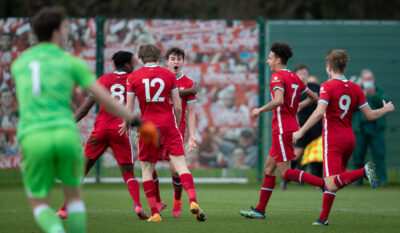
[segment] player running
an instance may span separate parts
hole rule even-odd
[[[180,97],[181,97],[182,111],[181,121],[178,127],[184,141],[185,137],[186,125],[186,106],[188,113],[188,119],[189,137],[187,150],[188,149],[190,153],[196,146],[197,142],[195,135],[196,120],[195,118],[196,94],[198,90],[197,84],[182,73],[182,68],[184,63],[185,53],[181,48],[173,47],[166,52],[166,64],[168,69],[175,75]],[[171,162],[170,164],[172,176],[172,181],[174,189],[173,216],[177,218],[180,216],[182,210],[181,205],[182,185],[178,173]],[[161,210],[166,207],[165,203],[160,198],[158,177],[156,171],[153,172],[153,180],[156,186],[156,196],[158,208]],[[169,156],[165,155],[162,159],[170,160]]]
[[[265,219],[265,210],[276,183],[276,177],[274,174],[277,167],[279,174],[282,179],[296,181],[302,183],[307,183],[322,188],[324,184],[324,180],[300,170],[295,169],[291,169],[291,160],[296,157],[293,150],[292,137],[292,133],[298,130],[298,126],[296,116],[299,107],[301,109],[315,102],[318,98],[300,79],[296,74],[287,69],[287,62],[293,55],[291,47],[287,44],[282,42],[276,42],[272,44],[267,62],[273,72],[270,83],[270,88],[272,99],[269,103],[260,108],[253,109],[251,115],[253,119],[258,117],[261,113],[273,110],[272,125],[272,145],[264,168],[265,176],[261,189],[259,202],[256,208],[250,207],[252,209],[238,212],[243,216],[248,218],[261,219]],[[300,94],[304,94],[308,95],[306,99],[299,104]]]
[[[53,233],[61,233],[65,231],[61,221],[49,206],[48,195],[56,178],[62,182],[69,214],[68,223],[68,231],[77,233],[86,232],[86,213],[80,190],[83,172],[83,157],[79,133],[70,106],[74,85],[77,84],[89,92],[110,112],[128,121],[132,121],[135,126],[141,122],[115,100],[111,99],[105,88],[95,82],[95,77],[83,62],[60,48],[65,44],[69,27],[67,16],[63,7],[46,7],[39,11],[32,19],[32,27],[40,43],[24,52],[12,65],[11,69],[15,82],[20,115],[17,134],[23,153],[23,163],[22,167],[24,186],[33,211],[34,218],[44,232]],[[147,140],[152,140],[157,135],[154,127],[149,123],[141,126],[140,130]]]
[[[159,210],[156,205],[155,186],[152,176],[157,159],[160,157],[163,151],[170,156],[171,162],[178,173],[183,187],[188,195],[190,203],[190,210],[198,221],[206,221],[206,216],[197,203],[195,187],[193,182],[193,178],[187,166],[184,154],[183,140],[177,127],[180,122],[182,110],[176,78],[172,72],[157,65],[160,60],[161,53],[160,49],[153,45],[149,44],[140,46],[138,56],[146,66],[131,73],[128,78],[127,108],[132,112],[134,108],[135,95],[137,96],[143,120],[149,121],[156,125],[161,135],[160,142],[162,148],[149,145],[144,145],[141,137],[139,137],[139,159],[142,167],[143,183],[143,187],[151,209],[151,217],[147,221],[162,221]],[[173,106],[169,103],[172,98]],[[120,131],[124,132],[125,126]]]
[[[376,188],[376,178],[373,164],[369,162],[362,168],[357,170],[346,172],[348,161],[355,147],[355,139],[351,124],[353,112],[358,107],[368,120],[373,121],[389,112],[395,111],[392,102],[387,103],[383,100],[383,107],[375,110],[371,109],[360,86],[351,82],[345,78],[344,73],[349,59],[345,50],[331,50],[327,53],[326,60],[326,70],[330,79],[321,85],[319,101],[317,108],[299,131],[293,134],[294,143],[300,138],[314,125],[323,117],[323,158],[325,185],[321,214],[318,220],[313,225],[327,226],[329,214],[338,190],[348,185],[361,178],[366,177],[373,188]]]
[[[101,105],[94,124],[94,128],[86,143],[84,151],[86,158],[84,176],[86,176],[99,157],[103,154],[106,149],[110,147],[114,154],[129,192],[135,204],[135,212],[139,219],[148,219],[141,205],[140,200],[139,184],[134,175],[134,161],[131,143],[128,135],[119,135],[119,125],[124,121],[108,113]],[[126,104],[126,84],[128,75],[134,70],[134,61],[132,53],[125,51],[117,51],[112,57],[114,63],[115,69],[114,73],[107,74],[100,77],[97,82],[109,90],[109,94],[122,104]],[[75,116],[76,122],[78,122],[85,117],[96,102],[93,96],[89,95],[85,102],[78,111]],[[66,203],[56,214],[62,218],[67,218]]]

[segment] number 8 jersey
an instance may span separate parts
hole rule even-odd
[[[281,89],[284,93],[284,103],[278,107],[273,110],[272,125],[272,134],[283,134],[289,132],[294,132],[298,130],[298,125],[296,117],[300,98],[300,94],[302,94],[307,91],[307,86],[303,83],[297,75],[287,69],[281,69],[281,70],[274,72],[271,78],[270,83],[270,90],[273,99],[274,97],[274,91],[277,89]]]
[[[121,71],[116,71],[110,74],[106,74],[98,78],[97,82],[106,88],[110,92],[111,96],[122,104],[126,105],[126,81],[129,74],[125,72]],[[122,119],[118,118],[113,115],[109,113],[100,105],[100,106],[94,126],[95,129],[120,129],[119,125],[122,123]]]
[[[320,95],[319,100],[328,104],[324,117],[323,128],[323,134],[325,139],[327,139],[328,144],[339,144],[347,139],[350,140],[354,140],[354,135],[352,129],[352,116],[357,107],[362,108],[368,104],[364,94],[360,86],[345,79],[334,78],[322,84],[320,90]]]
[[[170,71],[164,68],[162,68],[156,65],[147,65],[133,72],[128,76],[127,87],[128,94],[135,94],[138,99],[139,105],[143,120],[148,120],[155,124],[158,127],[175,125],[176,127],[175,117],[173,113],[173,108],[170,103],[171,91],[178,91],[178,89],[175,75]]]

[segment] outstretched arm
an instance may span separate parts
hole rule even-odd
[[[85,100],[84,104],[80,107],[75,115],[75,118],[77,123],[88,114],[88,113],[95,103],[96,102],[94,97],[90,94],[89,94],[87,98]]]
[[[299,112],[304,108],[312,104],[318,100],[318,96],[312,91],[313,90],[307,89],[305,93],[307,96],[307,98],[301,102],[299,103],[298,112]]]
[[[389,101],[387,104],[385,100],[383,100],[383,107],[375,110],[372,110],[368,104],[360,108],[361,111],[368,120],[371,121],[375,120],[381,117],[387,113],[390,112],[394,111],[394,106],[391,101],[390,103]]]
[[[196,95],[198,93],[199,89],[198,83],[196,82],[194,82],[191,88],[179,90],[179,95],[181,98],[186,97],[192,95]]]
[[[306,132],[320,120],[323,116],[325,112],[328,105],[328,104],[322,101],[319,101],[317,108],[315,110],[306,122],[301,128],[301,129],[293,134],[293,142],[296,143],[298,139],[300,139],[304,134]]]
[[[284,102],[284,91],[278,88],[277,87],[274,91],[274,97],[269,103],[265,105],[260,108],[256,108],[252,110],[251,115],[252,119],[256,118],[262,113],[270,111],[277,107],[281,106]]]

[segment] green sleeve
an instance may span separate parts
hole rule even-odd
[[[81,60],[75,57],[71,56],[71,70],[73,78],[77,84],[78,83],[83,89],[87,89],[91,84],[95,82],[96,79],[94,74],[90,71],[87,65]]]

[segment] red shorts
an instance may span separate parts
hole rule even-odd
[[[170,161],[170,159],[169,154],[164,151],[163,151],[161,155],[157,157],[159,158],[156,160],[165,160]],[[181,129],[183,128],[179,127],[179,130],[182,137],[183,142],[185,138],[185,128]]]
[[[293,132],[287,132],[289,133],[279,134],[272,134],[272,145],[269,154],[270,156],[274,157],[276,162],[280,162],[289,161],[295,158],[296,157],[294,153],[292,139]]]
[[[151,145],[146,145],[141,141],[139,136],[139,160],[154,163],[158,160],[163,159],[170,159],[168,158],[162,158],[167,156],[164,156],[163,152],[165,152],[165,155],[180,156],[185,154],[183,144],[183,140],[179,131],[175,126],[167,126],[163,127],[157,127],[159,131],[161,138],[160,143],[160,147],[155,147]]]
[[[355,141],[352,140],[347,142],[338,143],[333,145],[325,144],[325,140],[323,140],[323,159],[324,173],[324,177],[335,175],[345,172],[348,164],[349,159],[353,152],[355,145]]]
[[[92,159],[96,159],[101,156],[108,147],[111,147],[118,164],[134,163],[133,154],[130,139],[125,135],[120,136],[117,129],[114,130],[112,129],[105,130],[93,131],[89,137],[87,141],[85,146],[84,153],[88,158]]]

